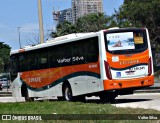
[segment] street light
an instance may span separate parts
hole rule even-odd
[[[43,26],[42,13],[42,9],[41,0],[38,0],[38,12],[39,20],[39,24],[40,38],[40,43],[44,43],[44,35]]]
[[[19,36],[19,42],[20,48],[21,50],[21,46],[20,35],[20,28],[22,27],[17,27]]]

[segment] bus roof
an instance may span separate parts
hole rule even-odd
[[[65,43],[72,41],[80,40],[80,39],[92,37],[97,36],[97,32],[90,32],[88,33],[78,33],[70,34],[66,35],[51,39],[42,44],[41,44],[26,46],[23,48],[16,50],[11,51],[10,55],[19,53],[32,50],[38,49],[51,46],[56,45],[62,44]]]
[[[115,30],[132,29],[147,29],[145,28],[140,28],[132,27],[126,28],[112,27],[114,28],[104,29],[106,30],[101,30],[97,32],[81,33],[75,33],[66,35],[51,39],[42,44],[39,44],[32,46],[33,45],[29,46],[25,46],[24,48],[16,50],[11,51],[10,55],[15,54],[22,52],[33,50],[42,48],[51,46],[56,45],[57,45],[70,42],[78,40],[92,37],[96,36],[102,32],[106,31]]]

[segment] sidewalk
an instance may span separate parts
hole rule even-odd
[[[4,103],[8,103],[11,102],[9,103],[14,102],[25,102],[25,101],[24,97],[18,98],[11,97],[7,97],[3,96],[5,97],[0,97],[0,102]]]

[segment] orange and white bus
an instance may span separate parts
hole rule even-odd
[[[81,100],[85,99],[85,96],[99,96],[102,101],[112,101],[119,95],[133,94],[134,90],[150,86],[154,84],[153,67],[152,56],[149,35],[147,28],[111,28],[113,29],[102,30],[98,32],[86,33],[82,33],[72,34],[60,37],[50,40],[45,43],[13,51],[11,51],[11,59],[12,69],[11,73],[13,82],[13,97],[25,97],[26,100],[42,97],[48,97],[55,96],[59,99],[64,99],[68,101],[77,100]]]

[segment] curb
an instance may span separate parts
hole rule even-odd
[[[12,96],[12,92],[8,91],[10,92],[1,92],[0,90],[0,97],[11,97]]]

